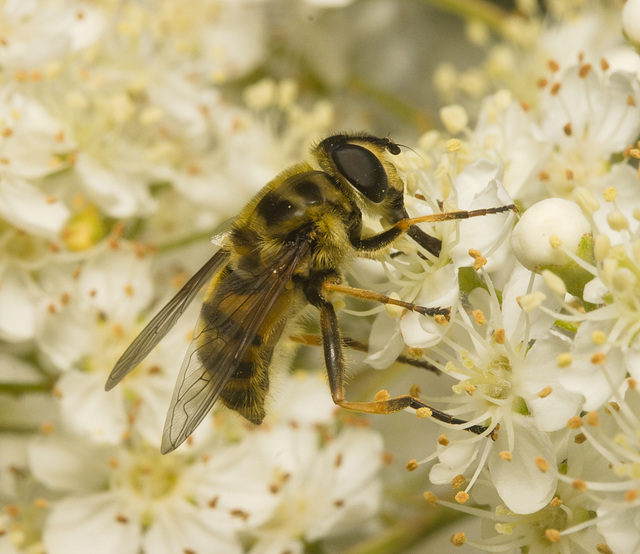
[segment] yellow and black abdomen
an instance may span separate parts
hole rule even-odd
[[[198,355],[207,375],[218,375],[223,372],[228,374],[223,387],[219,392],[219,398],[224,404],[255,424],[260,424],[265,415],[264,405],[269,389],[269,368],[275,346],[292,311],[291,306],[297,296],[294,289],[281,291],[274,299],[268,292],[278,285],[270,274],[242,271],[227,266],[221,273],[215,285],[205,299],[201,311],[198,334]]]

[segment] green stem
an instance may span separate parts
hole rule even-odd
[[[421,132],[423,132],[434,128],[433,118],[427,113],[417,109],[410,104],[401,100],[396,96],[373,86],[369,83],[359,78],[352,78],[349,83],[349,87],[354,93],[364,95],[370,98],[376,102],[386,110],[414,126]]]
[[[440,531],[442,527],[463,518],[465,514],[448,509],[440,508],[433,508],[416,517],[406,520],[402,520],[386,529],[383,533],[362,542],[347,550],[344,554],[400,554],[424,540],[430,535]]]
[[[205,241],[203,240],[209,241],[212,235],[212,231],[203,231],[197,233],[191,234],[171,242],[166,242],[157,246],[158,253],[166,253],[195,243]]]
[[[37,433],[40,430],[36,427],[31,427],[15,425],[0,425],[0,433],[5,434],[30,435]]]
[[[0,393],[3,393],[17,395],[31,393],[38,393],[49,392],[52,390],[54,383],[54,379],[42,382],[34,383],[4,383],[0,382]]]
[[[508,17],[509,13],[496,5],[486,0],[421,0],[425,3],[458,16],[468,19],[479,21],[487,25],[490,29],[499,34],[503,34],[504,30],[504,24]]]

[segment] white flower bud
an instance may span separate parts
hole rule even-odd
[[[622,25],[624,32],[630,41],[636,45],[640,44],[640,0],[627,0],[622,9]]]
[[[530,207],[522,216],[513,231],[511,244],[516,257],[521,264],[531,270],[551,266],[562,266],[570,263],[570,259],[563,250],[576,253],[583,236],[591,231],[589,223],[578,206],[570,201],[557,198],[551,198],[539,202]]]
[[[461,105],[451,105],[443,107],[440,111],[440,117],[447,131],[452,134],[455,134],[465,129],[469,120],[466,110]]]

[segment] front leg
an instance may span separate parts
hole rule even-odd
[[[451,220],[460,220],[512,211],[518,213],[517,207],[513,204],[504,206],[468,211],[461,210],[450,212],[444,212],[411,218],[401,219],[388,229],[380,233],[364,238],[360,236],[361,230],[361,225],[354,227],[350,235],[350,240],[353,246],[359,251],[365,253],[375,252],[383,249],[391,244],[401,235],[410,231],[415,224],[430,222],[432,223]],[[420,234],[413,232],[411,234],[416,242],[421,243],[421,239],[415,239]],[[433,251],[437,247],[434,243],[428,250]]]

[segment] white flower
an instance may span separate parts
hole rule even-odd
[[[607,172],[611,155],[622,151],[635,140],[640,130],[640,86],[635,77],[623,72],[601,72],[586,62],[579,66],[568,67],[550,81],[544,102],[540,109],[541,118],[540,126],[547,139],[554,147],[541,173],[544,184],[553,195],[568,198],[578,184],[594,190],[599,177]]]
[[[42,275],[42,285],[50,297],[43,302],[38,328],[38,341],[41,348],[59,369],[69,369],[83,357],[94,352],[93,337],[101,333],[106,321],[114,321],[122,325],[129,325],[150,299],[152,292],[148,258],[139,256],[138,251],[122,242],[117,249],[110,249],[106,244],[97,249],[84,264],[71,264],[52,267]]]
[[[53,118],[42,105],[16,92],[13,87],[6,85],[0,88],[0,156],[4,162],[0,165],[0,216],[21,230],[52,239],[68,218],[69,212],[62,199],[36,184],[38,180],[68,167],[65,157],[74,145],[66,138],[65,126]]]
[[[493,268],[503,273],[508,272],[511,260],[510,256],[496,251],[504,241],[512,218],[507,214],[493,214],[462,221],[445,221],[432,226],[434,236],[442,237],[442,250],[438,258],[429,262],[411,240],[405,237],[399,247],[407,252],[407,256],[394,259],[388,256],[385,262],[396,270],[391,272],[394,291],[402,299],[428,308],[445,308],[456,305],[460,293],[457,272],[459,268],[472,265],[474,260],[469,251],[476,251],[489,257],[489,270]],[[398,356],[405,345],[417,348],[428,348],[438,343],[447,329],[434,319],[409,311],[400,315],[395,322],[382,312],[375,321],[370,338],[371,350],[367,361],[376,367],[386,367]],[[451,198],[444,206],[449,210],[471,210],[505,206],[511,204],[510,198],[500,183],[500,167],[488,160],[480,160],[468,165],[459,174],[453,169],[438,176],[451,186],[450,192]],[[422,174],[413,167],[408,173],[407,179],[418,179],[418,183],[427,181],[423,195],[433,203],[435,196],[431,194],[434,184],[422,166]],[[432,213],[426,204],[407,197],[407,209],[412,217]]]
[[[4,43],[0,53],[0,63],[7,72],[24,71],[41,71],[52,67],[69,53],[86,48],[100,39],[105,23],[102,13],[88,2],[82,2],[77,4],[61,2],[49,2],[43,3],[32,0],[9,0],[3,4],[2,13]]]
[[[93,551],[108,554],[116,551],[134,554],[140,551],[171,554],[183,550],[242,552],[236,533],[243,528],[261,523],[271,512],[275,499],[267,488],[264,464],[253,453],[251,445],[247,442],[234,445],[219,444],[210,452],[206,452],[161,456],[156,445],[146,446],[135,439],[128,447],[100,447],[74,437],[62,434],[44,437],[31,444],[30,465],[35,476],[51,489],[65,493],[64,497],[53,504],[45,525],[43,541],[47,551],[53,554]]]
[[[378,477],[382,460],[382,444],[380,436],[371,430],[355,428],[345,429],[323,445],[317,430],[306,426],[294,427],[281,425],[260,435],[260,458],[273,475],[272,489],[279,503],[272,518],[256,531],[257,543],[251,550],[252,554],[279,551],[298,542],[297,551],[302,547],[298,541],[313,542],[325,538],[338,536],[368,523],[380,507],[381,482]]]
[[[455,408],[447,410],[450,414],[467,419],[471,423],[488,425],[489,430],[500,424],[497,440],[492,441],[481,435],[475,438],[467,432],[453,431],[447,435],[447,441],[439,446],[436,454],[428,457],[426,461],[437,456],[441,461],[431,469],[430,478],[434,483],[446,483],[463,473],[470,480],[464,491],[469,492],[485,467],[491,476],[491,480],[503,502],[515,513],[532,513],[543,507],[552,497],[556,479],[553,475],[543,473],[536,469],[535,458],[553,456],[553,447],[545,430],[562,428],[567,414],[574,415],[579,406],[579,396],[568,394],[559,383],[560,373],[555,370],[555,357],[546,354],[546,360],[538,354],[546,348],[559,349],[552,341],[546,347],[545,340],[553,319],[538,310],[527,315],[520,307],[516,298],[542,287],[540,279],[530,279],[528,272],[521,269],[513,274],[503,293],[502,307],[494,296],[478,288],[469,297],[475,322],[460,309],[450,332],[427,359],[461,382],[452,388],[459,396],[448,400]],[[545,386],[555,391],[549,405],[551,416],[535,407]],[[529,349],[531,339],[538,339],[540,343]],[[554,405],[560,405],[563,409],[554,411]],[[548,310],[553,312],[553,302]]]
[[[526,110],[512,95],[508,90],[502,90],[484,100],[473,135],[475,143],[487,155],[504,165],[503,184],[511,196],[519,201],[526,207],[543,195],[538,179],[540,172],[552,146],[532,119],[531,112]]]

